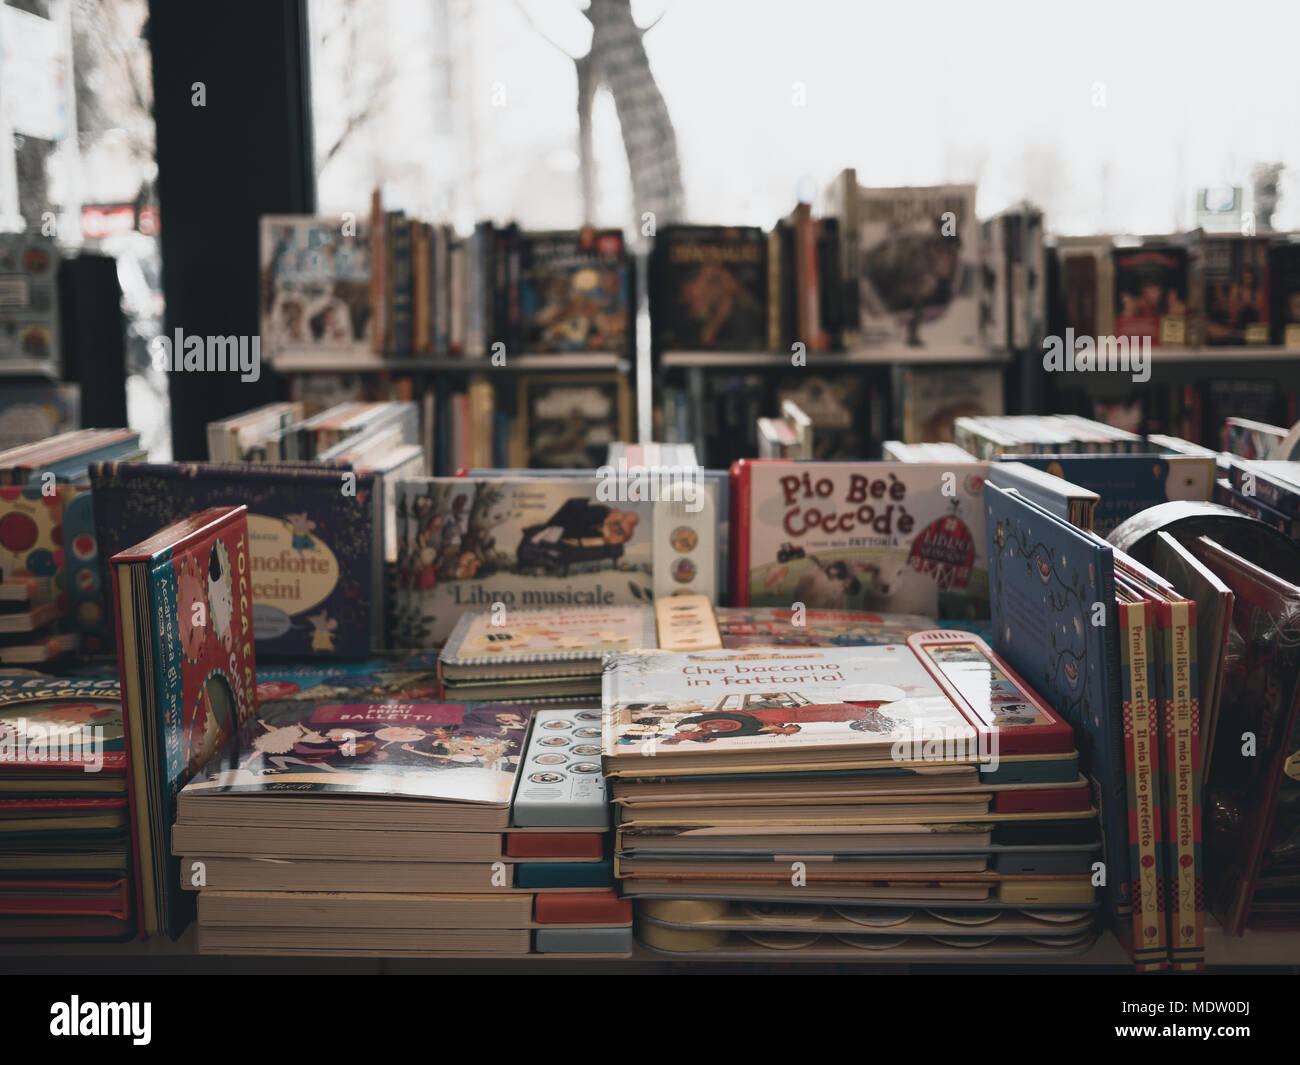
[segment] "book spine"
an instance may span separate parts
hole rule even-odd
[[[386,221],[382,208],[381,191],[377,188],[372,192],[370,213],[371,267],[370,290],[370,301],[372,313],[370,332],[370,346],[373,353],[383,355],[386,349],[385,334],[386,323],[385,310],[386,260],[385,255]]]
[[[733,597],[737,606],[748,606],[750,598],[750,576],[749,571],[751,548],[750,544],[751,530],[750,506],[751,500],[751,486],[750,482],[751,464],[744,459],[731,466],[730,477],[733,496],[731,526],[733,569]]]
[[[1105,625],[1099,627],[1106,672],[1105,704],[1102,709],[1110,728],[1098,731],[1099,738],[1105,736],[1107,751],[1100,743],[1095,754],[1098,759],[1108,759],[1114,771],[1106,775],[1098,774],[1099,782],[1109,779],[1107,793],[1102,794],[1103,820],[1121,834],[1109,849],[1107,876],[1107,895],[1116,917],[1126,923],[1132,919],[1134,905],[1130,892],[1130,874],[1127,849],[1124,845],[1125,824],[1127,820],[1127,799],[1124,780],[1118,770],[1125,764],[1124,735],[1122,724],[1121,653],[1117,619],[1113,553],[1107,548],[1099,552],[1098,601],[1106,607]],[[1108,806],[1114,811],[1109,817],[1105,813]]]
[[[1195,645],[1195,603],[1182,602],[1173,604],[1170,631],[1172,702],[1166,723],[1168,756],[1167,793],[1169,806],[1167,859],[1171,891],[1169,899],[1170,955],[1174,970],[1202,969],[1204,960],[1203,870],[1201,858],[1199,708],[1197,695]]]
[[[1131,892],[1133,912],[1131,939],[1125,935],[1126,945],[1140,972],[1165,969],[1166,949],[1165,923],[1160,898],[1163,876],[1158,793],[1158,758],[1155,747],[1158,737],[1153,728],[1154,700],[1151,696],[1149,642],[1151,611],[1149,603],[1118,603],[1120,628],[1124,727],[1130,857]]]
[[[394,354],[407,355],[412,354],[413,324],[411,240],[412,234],[412,222],[403,219],[398,221],[394,231]]]
[[[781,351],[783,346],[781,334],[781,244],[779,228],[775,227],[767,236],[768,263],[767,284],[767,348],[773,352]]]

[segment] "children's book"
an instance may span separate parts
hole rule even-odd
[[[1296,830],[1297,767],[1295,726],[1300,690],[1300,589],[1205,536],[1184,545],[1235,593],[1211,776],[1205,786],[1204,809],[1209,880],[1207,896],[1211,910],[1229,933],[1237,936],[1244,930],[1262,871],[1277,866],[1286,870]],[[1292,907],[1298,909],[1294,883],[1289,892]]]
[[[177,866],[170,859],[169,841],[179,790],[254,713],[256,681],[253,642],[253,583],[246,507],[213,507],[165,527],[147,539],[111,557],[123,715],[129,760],[138,907],[144,934],[176,936],[192,914],[180,892]]]
[[[1097,506],[1101,498],[1098,493],[1068,481],[1063,476],[1035,466],[1015,461],[1000,461],[990,465],[988,477],[990,482],[1006,489],[1014,489],[1043,508],[1081,529],[1091,530]]]
[[[392,701],[354,703],[277,701],[260,704],[234,744],[187,785],[180,801],[183,816],[195,817],[198,797],[217,796],[201,807],[215,817],[224,796],[255,797],[264,803],[353,798],[434,800],[494,807],[481,813],[441,811],[431,806],[421,824],[425,829],[505,828],[521,749],[531,714],[529,707],[515,704],[463,704]],[[379,828],[386,821],[382,802],[374,805],[372,822]]]
[[[170,522],[211,506],[248,505],[250,578],[257,647],[260,654],[340,658],[363,658],[382,641],[382,499],[373,474],[340,468],[262,464],[249,465],[120,463],[95,465],[91,474],[100,556],[105,559]]]
[[[440,672],[448,680],[463,680],[598,674],[605,653],[656,648],[655,612],[651,606],[626,606],[605,608],[547,609],[465,611],[447,640],[439,659]]]
[[[743,459],[732,466],[733,587],[736,605],[839,610],[859,610],[919,614],[941,618],[973,619],[988,616],[987,563],[981,489],[989,466],[983,462],[951,463],[794,462]]]
[[[1094,780],[1101,817],[1106,871],[1105,899],[1118,927],[1131,920],[1127,805],[1118,642],[1116,635],[1114,552],[1100,537],[1078,529],[1013,492],[988,484],[985,488],[991,617],[994,631],[994,649],[1075,728],[1083,769]]]
[[[969,764],[1018,750],[1071,749],[1071,730],[1055,715],[1018,697],[1018,678],[988,655],[976,637],[931,631],[906,644],[848,647],[621,653],[606,658],[603,691],[603,752],[607,771],[624,768],[632,775],[656,775],[677,763],[701,772],[714,768],[737,773],[758,768],[935,762]],[[943,639],[919,645],[926,635]]]
[[[27,794],[121,795],[126,789],[126,757],[123,734],[119,683],[116,677],[89,678],[15,674],[0,676],[0,793],[17,791]]]
[[[609,474],[433,478],[400,482],[397,489],[398,565],[396,644],[405,647],[441,646],[465,610],[489,610],[497,604],[506,611],[652,605],[655,596],[680,592],[719,595],[718,545],[719,481],[688,472],[684,478],[660,478],[653,468],[621,473],[605,468]]]

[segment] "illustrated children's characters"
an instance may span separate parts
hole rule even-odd
[[[611,509],[602,522],[601,531],[602,537],[606,543],[616,545],[625,543],[632,539],[640,517],[635,512],[627,512]]]
[[[218,540],[213,544],[208,561],[208,596],[213,628],[228,654],[233,649],[234,640],[232,628],[233,606],[233,582],[229,552],[224,542]]]
[[[281,726],[270,725],[259,718],[258,722],[265,731],[252,739],[252,751],[238,768],[245,771],[259,758],[263,758],[276,769],[286,770],[290,764],[335,771],[336,769],[314,753],[327,741],[325,736],[297,722]],[[308,757],[293,756],[303,754]]]
[[[880,708],[896,701],[906,693],[892,686],[880,685],[879,698],[869,697],[853,702],[835,702],[815,703],[801,694],[773,692],[749,696],[729,695],[719,700],[710,711],[685,717],[678,724],[674,735],[663,740],[667,745],[688,741],[707,743],[721,737],[742,737],[762,734],[793,735],[800,732],[802,723],[825,721],[847,722],[853,730],[880,733],[892,732],[897,722],[880,712]]]
[[[316,651],[334,651],[334,633],[338,627],[337,619],[330,618],[326,610],[323,608],[315,613],[307,616],[307,621],[312,625],[313,631],[311,635],[311,650]]]
[[[499,732],[504,736],[511,731],[525,728],[527,724],[527,718],[517,713],[509,712],[499,712],[495,716]]]
[[[182,561],[177,576],[177,620],[185,657],[191,662],[198,662],[208,632],[207,582],[194,555],[186,555]]]
[[[846,609],[861,590],[861,585],[846,562],[840,559],[827,564],[812,554],[807,557],[814,566],[800,578],[795,588],[795,599],[810,608]]]
[[[511,744],[506,741],[489,740],[473,736],[445,738],[441,745],[443,751],[434,753],[423,751],[406,742],[401,748],[405,751],[461,767],[473,767],[489,769],[500,769],[510,762],[517,761],[517,756],[504,757]]]
[[[316,539],[310,534],[318,525],[304,512],[284,515],[293,530],[291,546],[299,551],[316,549]]]

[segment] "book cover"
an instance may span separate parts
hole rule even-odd
[[[1200,537],[1183,544],[1233,591],[1234,601],[1211,775],[1204,787],[1204,826],[1208,881],[1206,895],[1209,907],[1229,934],[1240,935],[1247,922],[1262,869],[1274,854],[1285,863],[1295,825],[1296,768],[1294,727],[1300,700],[1300,589],[1208,538]]]
[[[442,645],[465,609],[487,610],[499,602],[507,612],[528,608],[609,607],[652,604],[655,594],[719,592],[720,571],[715,540],[722,512],[719,481],[703,478],[691,484],[688,498],[680,498],[670,483],[668,499],[648,490],[639,494],[631,478],[510,473],[495,477],[433,478],[398,483],[398,604],[395,641],[404,648]]]
[[[1205,338],[1208,345],[1270,344],[1270,317],[1268,260],[1269,242],[1267,237],[1207,237],[1200,250],[1200,266],[1203,273],[1204,293]]]
[[[588,662],[597,667],[607,652],[656,648],[656,616],[652,606],[625,606],[604,608],[467,610],[463,613],[446,642],[438,661],[447,676],[463,675],[466,670],[489,667],[493,677],[514,675],[515,671],[525,666],[532,672],[544,673],[547,664]]]
[[[53,371],[55,378],[61,375],[58,284],[60,253],[55,240],[33,233],[6,233],[0,236],[0,349],[0,366],[28,365],[35,372]]]
[[[980,231],[975,209],[975,187],[969,184],[918,188],[860,188],[856,207],[858,259],[856,265],[861,341],[866,347],[916,351],[921,348],[937,356],[983,350],[980,317]]]
[[[1099,500],[1093,512],[1092,528],[1099,536],[1108,536],[1111,530],[1138,512],[1171,500],[1209,501],[1212,497],[1216,472],[1214,459],[1182,455],[1160,455],[1016,455],[1015,460],[1045,471],[1098,494]]]
[[[956,418],[966,416],[1000,416],[1004,413],[1002,369],[996,368],[966,370],[946,366],[943,370],[905,367],[899,371],[898,408],[901,414],[901,437],[905,443],[953,442],[953,423]]]
[[[376,512],[380,502],[373,474],[338,468],[246,465],[120,463],[95,465],[91,474],[99,555],[105,559],[168,523],[211,506],[247,504],[256,643],[259,653],[342,658],[365,657],[379,641],[375,626],[382,617],[379,529],[383,526]]]
[[[537,353],[598,351],[623,353],[627,348],[630,298],[630,267],[621,230],[584,228],[576,231],[527,232],[521,242],[520,302],[523,319],[524,351]]]
[[[79,793],[101,789],[107,793],[118,793],[126,762],[119,681],[115,676],[98,678],[0,675],[0,779],[11,774],[67,777],[71,772],[94,778],[74,782]],[[53,779],[48,786],[34,779],[29,788],[35,794],[63,788]]]
[[[1114,552],[1102,539],[1076,528],[1014,493],[986,484],[985,499],[989,568],[989,594],[995,650],[1075,728],[1083,770],[1094,780],[1103,831],[1106,874],[1104,890],[1107,907],[1120,925],[1131,920],[1127,798],[1124,764],[1118,641],[1116,634]]]
[[[245,507],[210,507],[167,527],[111,558],[123,712],[129,761],[136,876],[144,932],[176,936],[191,915],[179,886],[178,868],[170,857],[169,841],[179,790],[254,713],[256,680],[253,644],[252,577]]]
[[[981,491],[987,467],[985,463],[946,464],[741,460],[733,466],[733,585],[737,606],[773,606],[913,613],[945,618],[986,617],[988,598],[987,561]]]
[[[1270,338],[1272,343],[1292,349],[1300,349],[1300,243],[1287,242],[1270,247],[1268,263],[1270,298]]]
[[[261,219],[260,242],[261,335],[271,359],[281,354],[328,352],[363,355],[369,353],[372,310],[369,223],[358,219],[306,216],[265,216]]]
[[[532,709],[516,704],[462,704],[395,701],[352,703],[276,701],[259,704],[255,714],[240,732],[236,743],[185,786],[185,798],[200,794],[361,796],[415,798],[463,803],[508,805]]]
[[[658,229],[651,265],[652,325],[655,351],[690,351],[711,350],[766,351],[767,316],[766,299],[767,288],[766,239],[759,227],[692,226],[672,225]]]
[[[1114,331],[1117,336],[1150,337],[1153,345],[1183,346],[1187,342],[1188,252],[1183,246],[1149,244],[1138,248],[1114,250]]]

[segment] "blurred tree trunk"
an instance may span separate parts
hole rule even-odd
[[[597,89],[607,87],[616,105],[633,188],[634,208],[639,218],[647,212],[653,213],[656,226],[681,220],[684,210],[684,191],[675,133],[666,104],[651,71],[643,39],[645,32],[634,23],[629,0],[592,0],[584,13],[594,30],[588,55],[574,60],[577,66],[581,181],[585,221],[593,221],[596,195],[595,168],[591,131],[592,109]]]

